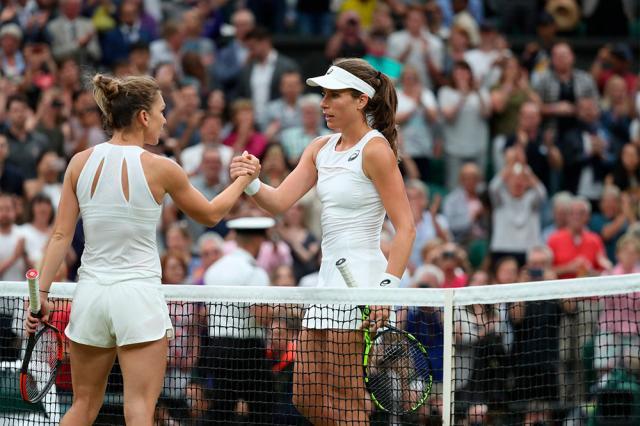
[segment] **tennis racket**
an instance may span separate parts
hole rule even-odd
[[[63,343],[62,336],[59,330],[47,322],[42,322],[43,327],[35,333],[29,335],[28,342],[20,373],[20,392],[23,400],[32,403],[36,403],[42,400],[55,382],[57,372],[62,362],[63,356]],[[41,318],[38,273],[35,269],[31,269],[26,273],[29,289],[29,309],[34,316]]]
[[[393,415],[402,415],[414,412],[426,402],[430,394],[432,386],[432,371],[427,350],[413,335],[403,330],[388,325],[372,334],[368,329],[364,328],[364,343],[363,368],[365,385],[373,401],[378,408]],[[352,288],[357,286],[345,259],[341,258],[336,262],[336,266],[340,272],[346,284]],[[370,306],[359,306],[363,321],[368,320],[370,313]]]

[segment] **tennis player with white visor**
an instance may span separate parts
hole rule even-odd
[[[245,190],[265,210],[275,215],[284,212],[315,185],[322,204],[322,261],[319,276],[319,287],[346,288],[345,283],[335,265],[338,259],[347,257],[352,274],[359,286],[370,288],[398,288],[415,236],[415,228],[400,171],[398,167],[395,120],[397,97],[391,80],[360,59],[349,58],[336,61],[323,76],[307,79],[309,85],[323,87],[321,107],[329,128],[339,133],[317,138],[306,149],[293,172],[276,189],[255,179]],[[299,411],[315,424],[368,424],[371,406],[362,377],[362,355],[363,335],[360,327],[378,328],[389,320],[389,308],[371,306],[370,323],[362,324],[357,307],[311,306],[306,312],[299,344],[299,357],[295,366],[294,401]],[[380,250],[380,236],[386,211],[396,231],[387,260]],[[244,174],[250,163],[248,155],[233,158],[231,165],[231,178]]]

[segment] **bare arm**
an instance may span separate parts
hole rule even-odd
[[[65,173],[59,206],[51,236],[45,250],[42,263],[43,265],[40,276],[40,288],[44,291],[48,291],[57,272],[70,247],[74,235],[79,213],[79,205],[75,191],[78,176],[90,154],[91,150],[77,154],[73,157]]]
[[[184,170],[176,163],[164,157],[156,157],[156,163],[161,182],[165,190],[172,198],[178,208],[198,222],[211,227],[216,224],[226,215],[236,202],[249,182],[253,179],[253,175],[246,175],[238,177],[222,192],[209,202],[190,182]]]
[[[397,164],[396,158],[386,141],[381,138],[374,138],[365,147],[363,155],[363,169],[366,175],[371,179],[379,194],[386,211],[396,231],[395,235],[391,243],[387,272],[397,277],[402,277],[406,267],[415,237],[416,230],[401,174]]]
[[[315,156],[319,150],[327,141],[329,137],[322,137],[314,140],[305,150],[297,166],[285,179],[279,186],[275,188],[264,183],[262,183],[258,192],[253,196],[253,200],[263,209],[273,215],[279,214],[287,210],[314,186],[317,180],[317,170],[315,164]],[[230,167],[230,171],[232,180],[242,172],[242,164],[245,162],[244,157],[235,157]]]

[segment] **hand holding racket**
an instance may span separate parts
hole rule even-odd
[[[29,288],[29,311],[25,326],[29,334],[29,337],[20,373],[20,390],[22,398],[27,402],[36,403],[43,399],[55,381],[57,372],[62,362],[63,356],[63,342],[61,333],[57,328],[48,323],[48,303],[41,304],[39,285],[37,280],[38,274],[37,270],[31,269],[26,274]],[[37,325],[41,322],[43,327],[36,333]]]
[[[31,269],[27,272],[26,276],[29,287],[29,307],[25,321],[25,329],[29,335],[35,333],[40,323],[48,321],[50,308],[48,299],[43,302],[40,296],[40,289],[37,281],[38,273],[36,269]]]
[[[426,349],[414,336],[407,332],[386,324],[382,331],[370,332],[371,320],[375,321],[374,327],[378,326],[378,321],[388,319],[388,306],[386,318],[383,310],[381,317],[373,319],[369,318],[371,310],[369,306],[359,306],[363,318],[364,344],[363,366],[365,385],[377,407],[382,410],[395,415],[407,414],[415,411],[425,403],[431,391],[432,383],[432,373],[429,357]],[[336,265],[346,283],[350,287],[358,287],[347,265],[346,259],[342,258],[337,261]]]

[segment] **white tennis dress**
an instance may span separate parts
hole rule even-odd
[[[172,336],[173,330],[161,286],[161,269],[156,242],[156,229],[161,213],[161,207],[155,200],[148,186],[140,160],[143,149],[135,146],[118,146],[106,142],[95,146],[78,179],[76,190],[85,237],[85,246],[79,271],[79,281],[73,299],[70,321],[64,333],[74,342],[99,347],[111,347],[157,340],[168,334]],[[123,167],[126,167],[129,192],[128,201],[125,196],[122,185]],[[101,163],[102,167],[93,196],[90,190]]]
[[[372,181],[364,173],[362,166],[363,151],[367,143],[374,137],[384,137],[378,130],[370,130],[356,145],[345,151],[336,151],[336,145],[342,134],[334,134],[316,155],[316,165],[318,172],[317,191],[322,204],[321,220],[322,230],[322,260],[319,275],[318,287],[330,287],[343,288],[347,287],[335,265],[338,258],[346,258],[354,278],[359,287],[379,288],[382,273],[386,270],[387,261],[380,249],[380,238],[385,212],[381,199]],[[354,329],[359,327],[360,312],[352,306],[325,306],[313,305],[307,309],[303,325],[308,328],[325,328]]]

